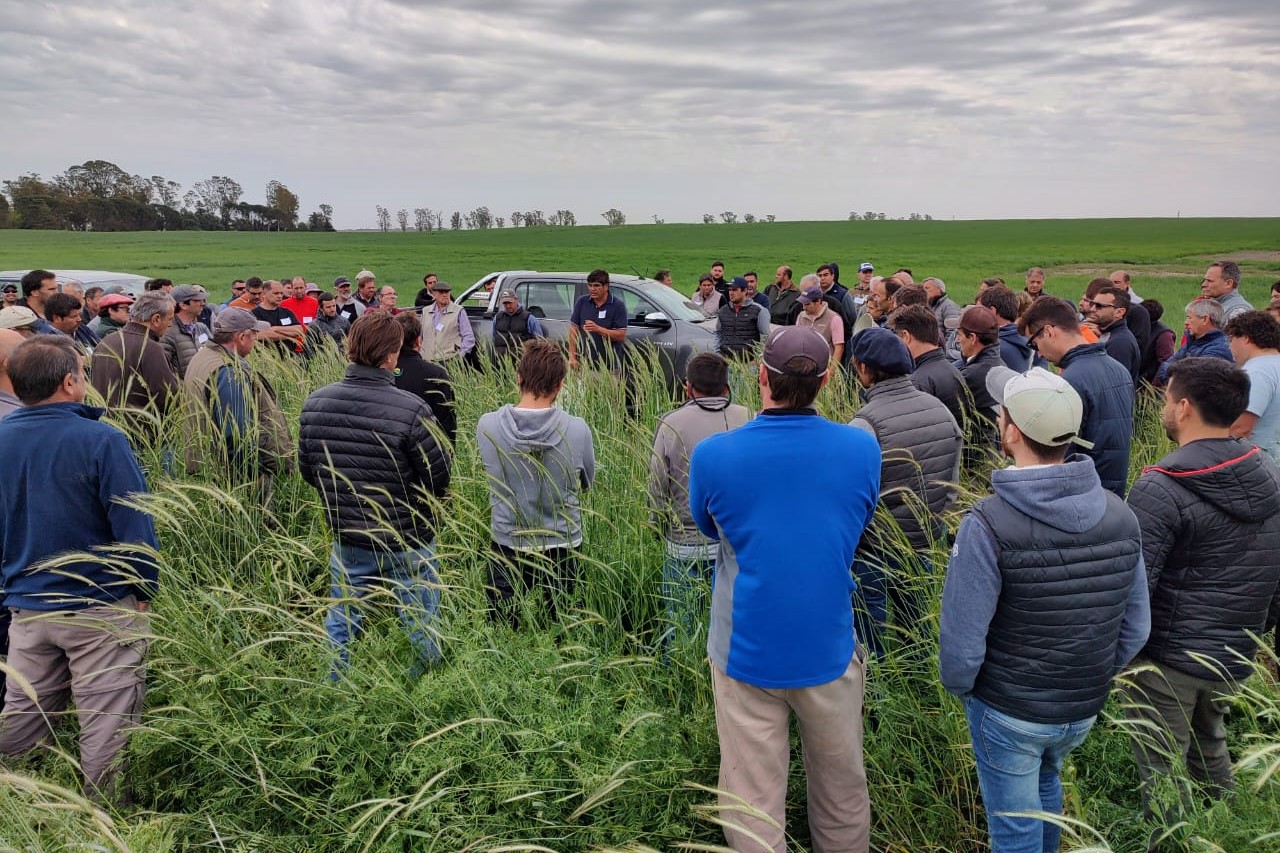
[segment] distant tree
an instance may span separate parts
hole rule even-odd
[[[151,197],[154,204],[176,208],[182,188],[180,184],[166,179],[158,175],[154,175],[149,180],[151,187]]]
[[[454,211],[451,217],[450,224],[452,230],[461,230],[463,226],[463,221],[461,213],[458,211]]]
[[[495,220],[496,227],[500,229],[505,227],[505,221],[504,217],[498,216]]]
[[[433,221],[430,209],[420,207],[414,209],[414,219],[415,229],[419,232],[429,232],[433,230]]]
[[[510,217],[513,227],[519,228],[523,221],[523,214],[519,211],[513,211]]]
[[[626,219],[622,211],[616,208],[611,208],[602,214],[608,226],[612,227],[625,225]]]
[[[402,232],[407,232],[409,224],[409,213],[407,209],[400,209],[396,214],[397,221]]]
[[[881,212],[876,215],[877,220],[882,221],[886,220],[886,214],[883,212]]]
[[[557,210],[552,216],[550,220],[550,225],[569,226],[576,226],[576,215],[570,210],[564,210]]]
[[[277,229],[291,230],[295,227],[298,219],[299,203],[298,197],[279,181],[271,180],[266,187],[266,206],[276,212]]]
[[[737,222],[737,214],[731,211],[725,211],[720,214],[721,220],[726,224],[733,224]]]
[[[526,212],[525,217],[525,222],[526,226],[547,226],[547,219],[544,211],[540,209],[535,209],[534,211]]]
[[[469,228],[483,229],[489,229],[493,227],[493,216],[487,206],[480,206],[473,210],[468,216],[470,221]]]
[[[652,217],[655,225],[661,225],[665,224],[665,219],[661,218],[655,213]]]
[[[848,215],[847,220],[850,221],[857,221],[861,220],[861,216],[856,212],[851,211]]]
[[[379,229],[382,233],[386,233],[390,230],[391,222],[391,216],[386,207],[379,205],[376,207],[377,213],[377,224]]]
[[[702,215],[702,220],[703,224],[712,224],[715,222],[715,218],[714,214],[708,213]]]
[[[776,221],[776,216],[773,214],[768,214],[765,218],[768,223],[772,223]]]
[[[874,211],[868,210],[863,215],[863,220],[868,221],[873,221],[877,219],[877,215]]]
[[[925,214],[923,218],[924,218],[925,221],[932,221],[933,217],[929,214]]]
[[[299,230],[303,230],[314,231],[320,231],[329,230],[325,228],[326,221],[322,213],[317,211],[310,214],[306,223],[299,223]]]
[[[743,221],[747,224],[754,224],[757,220],[756,216],[750,213],[746,213],[743,217]]]
[[[4,194],[0,194],[0,229],[4,229],[11,228],[13,224],[11,207],[7,198]]]

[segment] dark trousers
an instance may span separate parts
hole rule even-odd
[[[578,577],[577,551],[569,546],[540,550],[520,550],[492,542],[489,569],[489,584],[487,589],[492,619],[504,619],[514,626],[518,624],[519,597],[531,589],[539,589],[546,602],[548,613],[553,621],[557,618],[559,607],[568,602],[576,589]]]

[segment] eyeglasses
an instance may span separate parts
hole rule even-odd
[[[1103,303],[1096,300],[1084,299],[1083,304],[1090,306],[1096,310],[1099,310],[1105,308],[1113,308],[1117,306],[1112,302],[1107,303]]]
[[[1038,352],[1037,340],[1051,324],[1046,324],[1029,337],[1027,341],[1029,347]]]

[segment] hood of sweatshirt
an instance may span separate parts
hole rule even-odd
[[[1174,450],[1157,464],[1144,470],[1144,474],[1152,472],[1163,473],[1207,503],[1214,506],[1243,523],[1255,523],[1280,511],[1280,497],[1273,468],[1260,448],[1233,438],[1195,440]]]
[[[1092,460],[1080,454],[1073,454],[1062,464],[1031,468],[1010,468],[995,470],[991,474],[992,490],[1016,509],[1057,529],[1070,533],[1082,533],[1094,527],[1102,518],[1106,508],[1106,493],[1101,484]]]
[[[1024,336],[1020,334],[1016,323],[1009,323],[1002,326],[999,331],[999,339],[1001,343],[1015,347],[1022,356],[1030,362],[1032,355],[1032,349]]]
[[[569,417],[563,410],[555,407],[544,409],[523,409],[507,404],[498,411],[498,427],[503,438],[514,451],[533,454],[546,451],[556,446],[568,427]]]

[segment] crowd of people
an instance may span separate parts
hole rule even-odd
[[[1180,764],[1213,796],[1233,788],[1224,719],[1257,651],[1254,639],[1280,618],[1280,307],[1254,311],[1239,292],[1240,268],[1225,260],[1209,266],[1178,346],[1159,303],[1138,297],[1126,270],[1091,282],[1077,301],[1049,295],[1043,269],[1029,269],[1023,289],[987,278],[970,306],[957,305],[937,276],[916,283],[907,268],[883,278],[865,261],[848,289],[833,262],[799,278],[785,265],[762,291],[754,271],[729,279],[716,261],[689,300],[716,323],[718,349],[689,359],[683,403],[657,421],[649,463],[648,509],[664,544],[665,654],[684,645],[705,622],[721,754],[720,785],[726,838],[733,849],[784,849],[790,715],[797,717],[805,753],[810,831],[816,851],[868,850],[871,802],[862,757],[866,679],[886,654],[919,655],[931,605],[910,578],[937,571],[929,556],[949,546],[941,604],[939,679],[965,704],[993,851],[1057,850],[1058,827],[1026,813],[1062,811],[1060,766],[1085,738],[1116,683],[1146,724],[1134,730],[1134,752],[1150,815],[1169,818],[1150,790]],[[147,612],[161,578],[154,522],[126,499],[156,477],[178,476],[178,451],[159,427],[175,412],[184,420],[181,467],[190,475],[220,471],[270,503],[275,479],[296,471],[318,494],[334,539],[328,565],[332,602],[323,625],[335,652],[330,677],[341,680],[369,593],[390,589],[423,673],[442,657],[434,622],[442,600],[435,530],[448,497],[458,428],[452,379],[477,346],[472,321],[433,272],[409,310],[368,270],[336,278],[332,294],[299,277],[235,280],[229,301],[211,306],[205,288],[154,278],[141,294],[90,292],[34,269],[0,315],[0,622],[8,653],[0,754],[7,762],[49,742],[56,719],[75,701],[87,794],[108,803],[128,801],[117,759],[143,707]],[[579,601],[582,499],[597,475],[592,425],[556,405],[571,370],[614,370],[626,360],[627,312],[598,268],[573,307],[566,353],[507,290],[493,319],[493,355],[515,364],[518,400],[479,417],[474,436],[491,498],[488,597],[493,621],[517,627],[530,605],[554,618]],[[273,382],[250,353],[262,343],[297,359],[335,347],[348,361],[343,379],[310,393],[302,407],[296,443]],[[1129,484],[1137,397],[1152,394],[1175,449]],[[825,384],[842,371],[862,398],[850,425],[825,420],[814,405]],[[732,376],[748,367],[763,404],[755,414],[734,400]],[[950,529],[965,480],[991,490]],[[85,404],[91,385],[106,409]]]

